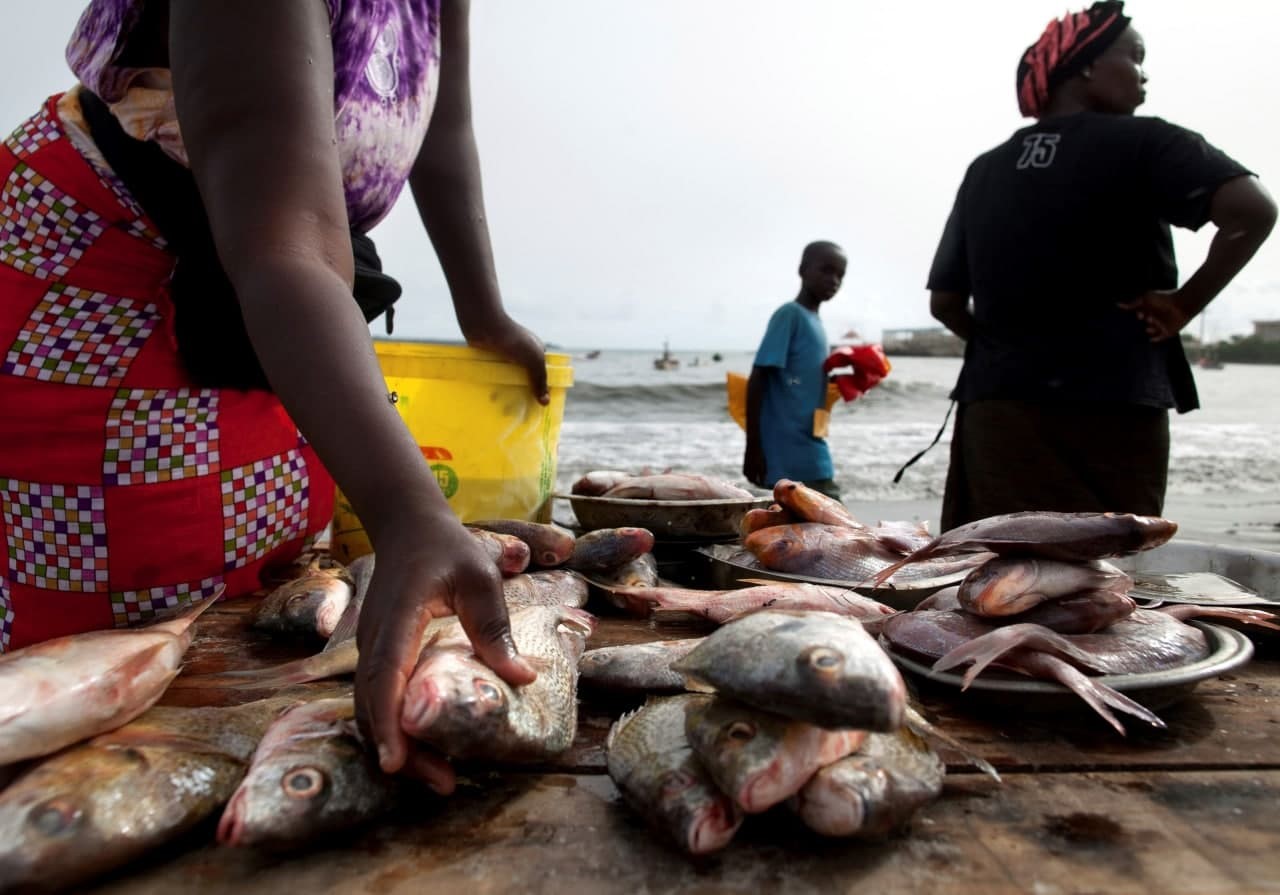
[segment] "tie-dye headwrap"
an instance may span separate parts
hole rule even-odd
[[[1070,14],[1049,24],[1038,41],[1024,52],[1017,69],[1017,86],[1019,109],[1024,117],[1040,118],[1052,90],[1095,60],[1125,31],[1131,20],[1123,14],[1123,0],[1105,0],[1094,4],[1087,10]]]

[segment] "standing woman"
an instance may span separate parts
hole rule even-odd
[[[1159,515],[1163,510],[1169,454],[1168,407],[1184,413],[1199,407],[1195,386],[1178,334],[1239,272],[1270,233],[1277,207],[1250,171],[1190,131],[1157,118],[1133,115],[1145,97],[1144,44],[1117,0],[1109,0],[1051,23],[1018,63],[1017,90],[1020,111],[1037,121],[973,162],[964,177],[927,281],[933,316],[968,343],[954,397],[958,404],[941,524],[943,530],[986,516],[1024,510],[1133,512]],[[1205,261],[1180,287],[1169,225],[1198,229],[1208,221],[1218,227]]]
[[[51,99],[0,147],[0,400],[7,426],[0,444],[0,514],[7,551],[0,569],[0,647],[11,648],[62,634],[132,623],[226,587],[229,596],[254,590],[263,564],[293,555],[329,521],[336,478],[369,531],[379,560],[359,625],[358,713],[388,772],[407,767],[444,792],[453,786],[452,772],[440,758],[410,748],[398,726],[404,683],[417,657],[420,633],[433,614],[456,611],[481,656],[513,684],[534,678],[512,643],[497,569],[451,513],[415,443],[388,398],[361,308],[384,305],[399,288],[382,276],[365,233],[386,214],[407,181],[449,284],[459,324],[469,344],[497,351],[527,369],[535,395],[546,403],[545,363],[540,341],[504,313],[490,251],[470,115],[467,0],[91,0],[66,51],[79,85]]]

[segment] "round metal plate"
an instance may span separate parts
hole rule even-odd
[[[742,518],[750,509],[770,506],[772,497],[670,501],[615,498],[573,495],[568,498],[580,525],[585,530],[624,527],[641,527],[650,530],[656,538],[664,540],[680,540],[703,543],[737,537]]]
[[[1092,679],[1126,695],[1153,709],[1169,705],[1188,695],[1197,684],[1246,664],[1253,655],[1253,646],[1249,638],[1235,629],[1196,620],[1188,622],[1204,630],[1210,649],[1209,656],[1175,669],[1133,674],[1091,676]],[[962,692],[963,674],[935,671],[927,663],[898,654],[882,637],[880,642],[893,661],[904,670],[921,679],[945,689],[951,689],[966,698],[1012,706],[1031,712],[1049,712],[1069,708],[1090,709],[1075,693],[1059,683],[1024,677],[994,669],[986,670]]]

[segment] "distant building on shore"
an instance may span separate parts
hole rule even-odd
[[[885,329],[882,333],[882,347],[887,355],[943,357],[962,357],[964,353],[964,341],[943,327],[919,328]]]
[[[1280,320],[1270,320],[1268,321],[1253,321],[1254,331],[1254,336],[1260,341],[1266,343],[1271,343],[1280,342]]]

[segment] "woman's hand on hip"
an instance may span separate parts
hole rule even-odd
[[[1154,343],[1176,336],[1187,324],[1193,315],[1189,314],[1183,305],[1179,290],[1152,290],[1142,295],[1134,301],[1120,304],[1121,308],[1132,311],[1145,326],[1147,334]]]
[[[400,725],[406,686],[418,662],[424,630],[433,617],[456,614],[478,657],[512,685],[528,684],[537,674],[518,654],[511,635],[499,571],[478,541],[450,516],[431,528],[404,532],[397,544],[379,546],[377,566],[360,615],[358,631],[359,654],[355,691],[356,712],[363,735],[377,747],[381,768],[389,774],[403,770],[444,794],[452,791],[455,781],[452,769],[441,756],[406,737]]]

